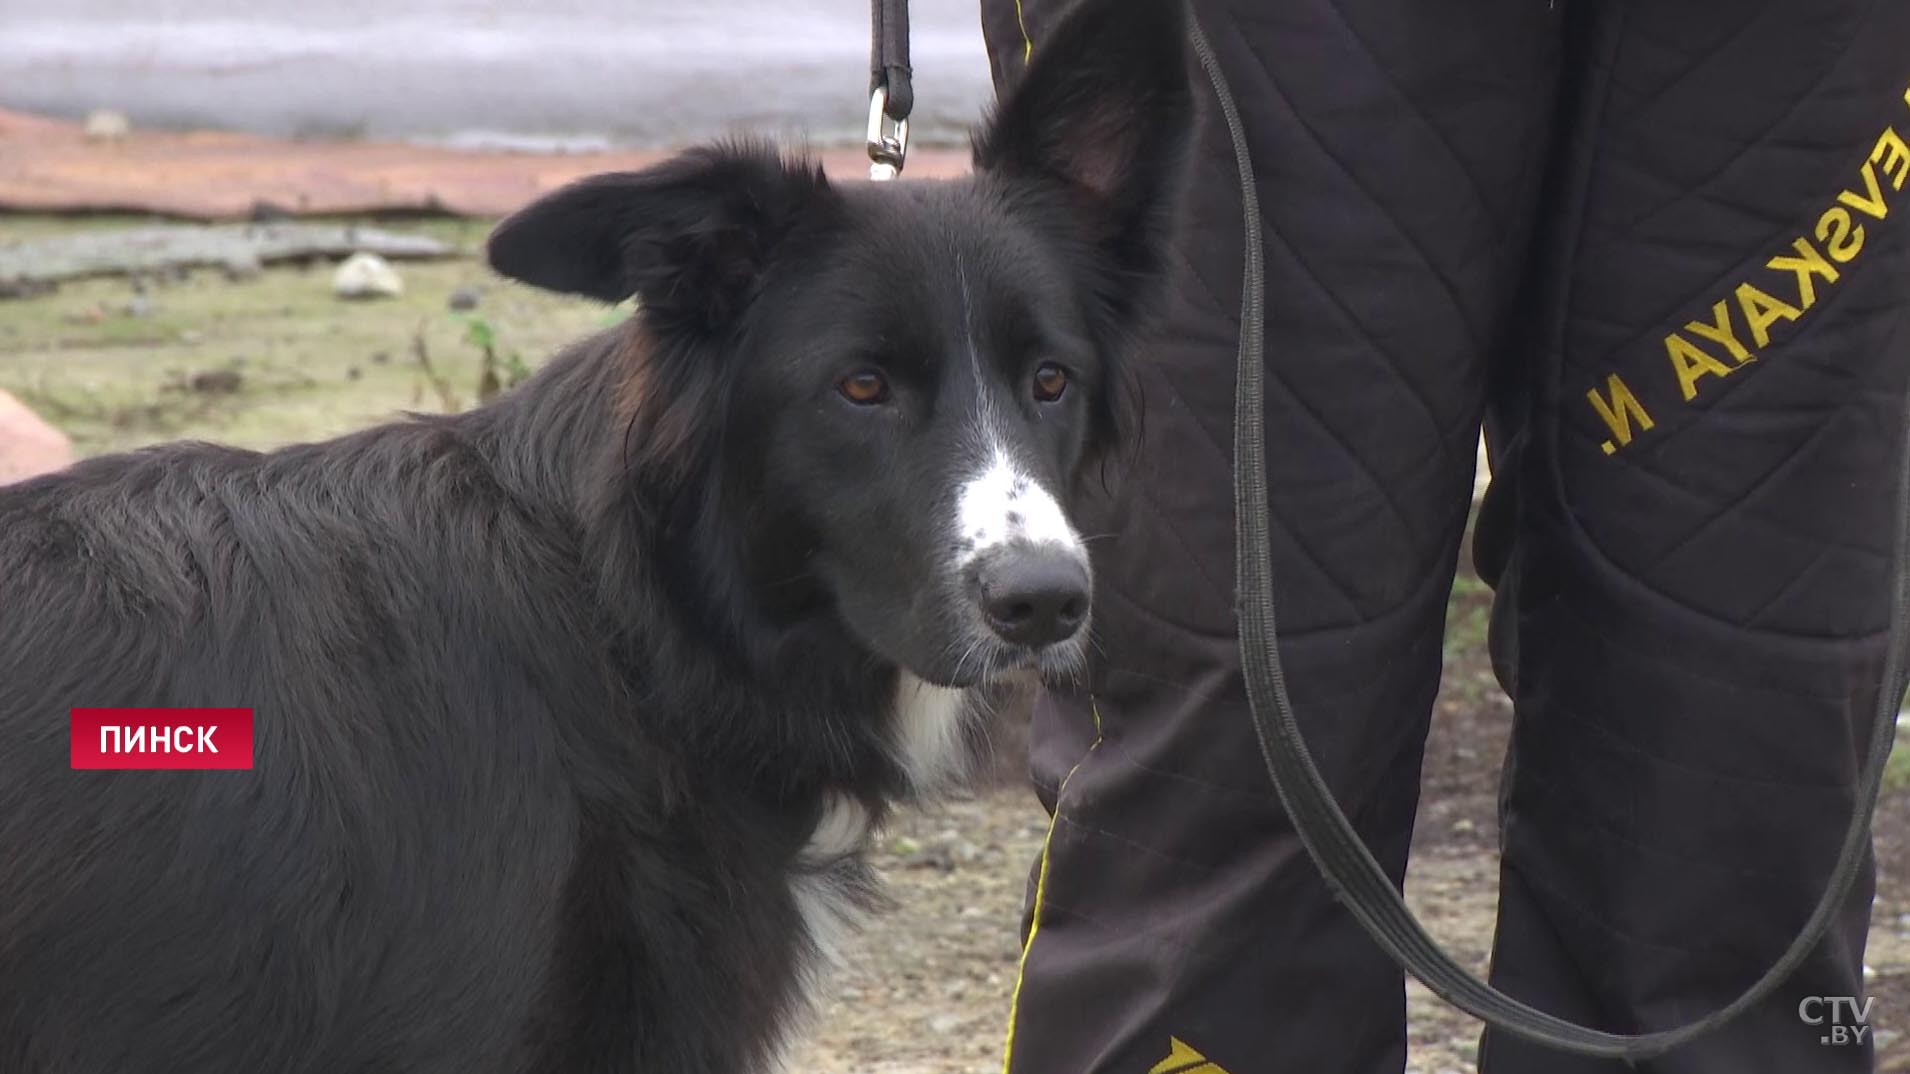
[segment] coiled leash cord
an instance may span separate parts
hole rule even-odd
[[[1906,566],[1906,546],[1910,541],[1910,439],[1900,453],[1892,608],[1887,652],[1870,745],[1857,790],[1857,799],[1830,882],[1803,928],[1779,960],[1736,1000],[1704,1017],[1675,1029],[1632,1035],[1593,1030],[1535,1009],[1493,988],[1451,959],[1422,927],[1339,808],[1306,747],[1289,698],[1279,653],[1273,596],[1264,420],[1264,272],[1260,210],[1244,129],[1226,78],[1188,3],[1189,37],[1217,96],[1232,142],[1241,186],[1245,248],[1236,394],[1235,463],[1237,598],[1241,657],[1253,722],[1267,769],[1294,827],[1332,890],[1372,938],[1404,969],[1443,999],[1492,1027],[1562,1051],[1634,1062],[1657,1056],[1715,1030],[1773,993],[1805,960],[1824,937],[1851,890],[1865,853],[1904,690],[1905,633],[1910,619],[1910,570]],[[1910,398],[1906,399],[1905,432],[1910,438]]]
[[[1237,603],[1242,664],[1251,715],[1267,771],[1292,824],[1335,896],[1394,961],[1444,1000],[1492,1027],[1558,1050],[1634,1063],[1672,1050],[1720,1027],[1773,993],[1821,943],[1856,880],[1866,849],[1904,690],[1905,641],[1910,613],[1910,397],[1906,397],[1905,450],[1900,452],[1892,607],[1887,651],[1869,748],[1857,789],[1857,800],[1830,881],[1808,920],[1782,956],[1736,1000],[1702,1018],[1675,1029],[1632,1035],[1598,1031],[1545,1013],[1499,991],[1454,961],[1416,920],[1399,892],[1349,823],[1311,757],[1289,699],[1278,648],[1270,547],[1270,504],[1265,471],[1264,364],[1264,267],[1260,208],[1245,132],[1230,87],[1188,0],[1184,0],[1190,41],[1219,102],[1238,168],[1244,228],[1243,281],[1236,387],[1235,464]],[[872,70],[868,141],[872,179],[893,179],[904,163],[913,97],[908,56],[907,0],[872,0]]]

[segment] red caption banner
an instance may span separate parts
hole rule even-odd
[[[71,766],[77,770],[213,770],[252,769],[254,759],[253,710],[244,708],[75,708],[71,710]]]

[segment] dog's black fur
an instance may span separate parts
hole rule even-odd
[[[946,503],[922,498],[957,445],[938,391],[1019,384],[1036,355],[1065,358],[1080,390],[1002,419],[1016,450],[1065,487],[1119,439],[1118,359],[1164,274],[1166,211],[1192,117],[1177,2],[1090,0],[1053,37],[976,142],[976,174],[958,182],[831,187],[813,167],[747,144],[694,152],[643,173],[598,177],[552,195],[500,226],[489,251],[498,270],[533,284],[613,300],[640,295],[641,316],[563,353],[528,383],[479,411],[410,420],[268,455],[190,443],[104,458],[0,492],[0,1073],[752,1072],[768,1068],[797,1000],[810,945],[789,882],[830,795],[848,795],[873,815],[921,790],[897,758],[894,700],[900,673],[961,687],[987,685],[953,656],[970,626],[964,598],[931,575],[953,536],[932,523]],[[236,706],[257,710],[256,768],[246,772],[72,772],[65,735],[71,706]],[[879,365],[895,384],[892,404],[865,415],[826,390],[845,362]],[[859,858],[840,864],[851,892],[865,891]]]

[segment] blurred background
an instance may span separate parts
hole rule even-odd
[[[21,474],[60,458],[55,431],[81,455],[171,436],[203,436],[260,448],[335,433],[404,409],[470,406],[523,376],[557,346],[626,313],[504,285],[475,258],[494,219],[568,180],[594,172],[647,165],[690,143],[747,132],[815,151],[838,180],[864,181],[870,11],[864,0],[740,0],[727,4],[570,0],[511,5],[493,0],[307,1],[299,0],[0,0],[0,392],[0,474]],[[992,95],[974,0],[915,0],[911,51],[917,78],[909,178],[962,172],[966,132]]]
[[[290,0],[3,0],[0,11],[0,106],[77,119],[98,107],[118,108],[138,127],[236,129],[283,137],[402,139],[470,147],[583,148],[672,146],[734,129],[806,133],[818,141],[845,144],[860,136],[865,113],[870,9],[860,0],[730,0],[724,3],[666,3],[661,0],[554,0],[525,5],[486,0],[341,0],[321,4]],[[959,138],[990,94],[974,0],[918,0],[911,5],[912,51],[918,90],[915,137],[944,144]]]
[[[813,147],[837,181],[864,182],[869,8],[863,0],[733,0],[729,3],[557,0],[511,5],[488,0],[0,0],[0,484],[81,458],[186,437],[261,449],[334,435],[413,411],[462,410],[510,388],[565,343],[629,317],[630,310],[536,292],[491,276],[477,255],[494,220],[542,192],[587,173],[646,165],[693,141],[747,131]],[[1002,735],[1000,772],[969,801],[899,817],[876,856],[899,906],[864,939],[794,1070],[807,1074],[995,1074],[1018,955],[1022,897],[1048,822],[1023,778],[1019,728]],[[1444,680],[1433,721],[1407,895],[1433,931],[1478,967],[1487,959],[1497,879],[1496,785],[1511,713],[1484,653],[1490,595],[1464,556],[1449,607]],[[962,173],[964,134],[991,96],[975,0],[913,0],[914,146],[903,182]],[[1898,750],[1876,826],[1881,876],[1869,957],[1881,1070],[1910,1070],[1910,1047],[1897,1029],[1910,1006],[1910,889],[1892,870],[1910,857],[1910,749]],[[1410,1074],[1458,1074],[1476,1064],[1476,1026],[1412,984]]]

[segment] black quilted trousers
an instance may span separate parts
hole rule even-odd
[[[1896,0],[1196,0],[1247,123],[1266,223],[1269,456],[1281,645],[1301,722],[1340,801],[1386,867],[1404,873],[1446,609],[1484,422],[1495,474],[1474,541],[1480,572],[1496,587],[1492,652],[1517,714],[1503,794],[1504,860],[1492,977],[1500,987],[1558,1014],[1618,1032],[1669,1027],[1722,1005],[1775,960],[1820,893],[1844,827],[1881,669],[1903,395],[1909,370],[1910,4]],[[1233,161],[1217,114],[1203,121],[1173,312],[1140,361],[1147,436],[1137,464],[1093,510],[1100,650],[1087,693],[1051,697],[1036,719],[1033,776],[1056,822],[1030,891],[1029,938],[1010,1031],[1008,1074],[1382,1074],[1403,1069],[1402,976],[1330,898],[1271,795],[1246,714],[1233,615],[1231,429],[1242,237]],[[1641,1068],[1651,1074],[1832,1074],[1871,1068],[1869,1044],[1830,1044],[1820,997],[1857,996],[1872,884],[1866,879],[1807,968],[1727,1032]],[[982,0],[996,79],[1011,82],[1057,18],[1058,0]],[[1615,1074],[1619,1065],[1574,1059],[1488,1033],[1480,1062],[1486,1074]]]

